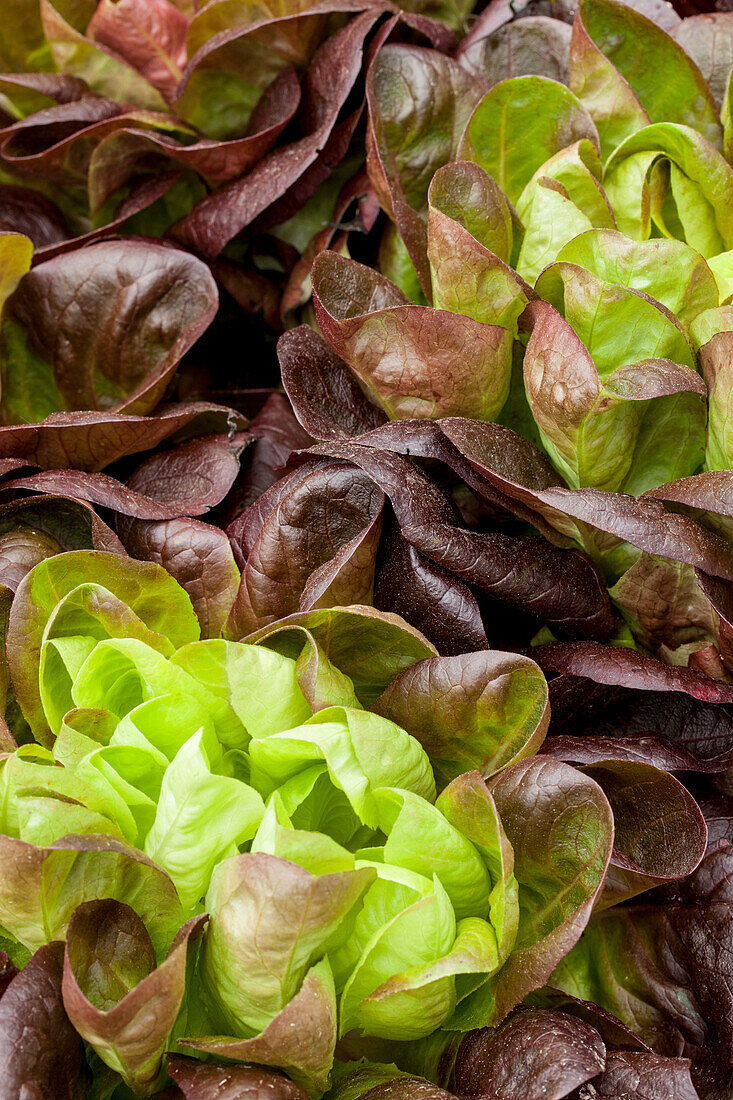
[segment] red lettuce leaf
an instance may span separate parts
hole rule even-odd
[[[1,419],[3,423],[34,423],[51,413],[81,409],[146,413],[158,402],[182,356],[208,326],[216,312],[216,286],[204,264],[176,248],[142,240],[118,242],[104,242],[43,263],[27,274],[5,305],[1,337],[3,356]],[[8,355],[14,367],[8,371]]]
[[[360,388],[353,374],[318,334],[305,324],[282,335],[278,343],[278,352],[283,384],[295,413],[305,430],[314,438],[321,440],[347,438],[364,433],[386,422],[386,414],[371,402]]]
[[[594,642],[565,644],[559,643],[538,647],[533,652],[533,657],[543,670],[587,678],[604,685],[648,691],[682,692],[702,702],[728,704],[733,703],[733,686],[717,682],[693,670],[669,665],[630,649],[604,646]]]
[[[400,615],[433,641],[443,656],[450,656],[485,649],[488,645],[480,607],[471,589],[421,554],[402,537],[394,520],[386,524],[377,560],[373,604],[380,610]]]
[[[544,750],[577,763],[593,762],[603,757],[646,762],[665,769],[711,772],[723,771],[733,763],[733,687],[692,669],[669,665],[624,647],[606,647],[592,642],[568,645],[557,644],[535,648],[532,655],[544,671],[562,673],[550,682],[549,689],[553,718]]]
[[[265,157],[249,174],[201,200],[173,229],[173,235],[182,243],[205,256],[216,257],[233,238],[278,199],[282,198],[317,160],[333,133],[340,111],[361,71],[365,41],[378,17],[377,11],[365,11],[324,43],[316,53],[306,74],[303,113],[308,123],[308,131],[305,136]]]
[[[707,836],[705,820],[695,800],[682,784],[666,772],[648,763],[619,760],[599,755],[595,761],[580,768],[597,782],[608,798],[614,817],[614,848],[598,909],[605,908],[628,899],[657,885],[685,877],[693,872],[705,855]]]
[[[15,976],[0,1001],[0,1065],[4,1090],[8,1096],[39,1100],[52,1096],[61,1100],[81,1100],[86,1094],[86,1068],[82,1041],[66,1016],[61,993],[64,951],[63,942],[53,942],[40,948],[20,973]]]
[[[298,423],[287,399],[282,393],[275,392],[269,395],[262,408],[250,424],[250,431],[255,440],[244,454],[241,466],[241,474],[226,501],[226,508],[219,518],[223,525],[228,525],[278,481],[292,452],[309,446],[313,439]],[[234,541],[236,550],[237,539],[235,534]]]
[[[551,982],[577,996],[592,998],[641,1035],[658,1054],[675,1058],[692,1058],[692,1080],[702,1100],[721,1100],[729,1094],[733,1078],[733,999],[731,995],[731,969],[733,965],[731,904],[702,898],[688,903],[617,907],[595,915],[581,941],[557,968]],[[584,962],[600,958],[608,959],[609,966],[591,966],[582,977]]]
[[[241,585],[227,629],[240,637],[293,612],[317,607],[370,602],[373,589],[375,563],[384,497],[378,486],[367,476],[342,463],[317,464],[311,469],[304,469],[288,494],[275,501],[246,557]]]
[[[406,729],[420,742],[429,754],[438,782],[442,786],[467,771],[478,770],[486,778],[515,760],[532,755],[542,742],[550,719],[546,685],[540,671],[529,658],[515,654],[485,651],[452,657],[442,656],[420,662],[396,677],[371,709]]]
[[[108,0],[102,0],[87,28],[87,36],[122,57],[169,101],[174,97],[186,60],[186,41],[190,20],[169,0],[117,0],[116,4]]]
[[[57,243],[66,239],[71,235],[63,215],[53,203],[41,193],[27,188],[2,183],[0,187],[0,231],[20,233],[30,238],[35,248],[40,248]]]
[[[62,989],[64,1007],[77,1030],[107,1064],[112,1066],[138,1094],[149,1095],[161,1076],[163,1055],[185,995],[188,943],[201,933],[206,916],[195,917],[180,929],[165,960],[157,968],[155,951],[144,923],[128,905],[112,899],[82,903],[70,918],[67,930]]]
[[[601,1077],[592,1082],[597,1096],[603,1100],[680,1100],[699,1100],[699,1095],[692,1082],[688,1060],[683,1058],[670,1058],[651,1053],[611,1052],[607,1055],[606,1069]]]
[[[447,499],[429,479],[411,463],[397,454],[374,450],[359,444],[343,442],[313,448],[311,453],[322,453],[353,462],[374,479],[389,499],[404,537],[413,547],[441,568],[504,603],[533,615],[567,636],[604,637],[612,628],[610,607],[604,585],[591,562],[579,552],[561,550],[538,538],[468,531],[457,524],[455,514]]]
[[[601,1074],[606,1064],[606,1050],[600,1035],[590,1024],[565,1013],[546,1009],[519,1010],[495,1031],[484,1029],[470,1033],[462,1042],[458,1051],[450,1085],[460,1096],[480,1096],[489,1100],[561,1100],[579,1086]]]
[[[152,449],[171,437],[183,433],[191,435],[207,430],[219,431],[244,426],[244,422],[233,410],[217,405],[201,402],[160,406],[154,414],[147,416],[108,412],[73,412],[52,414],[41,423],[0,426],[3,453],[25,459],[31,464],[47,469],[71,468],[93,472],[99,470],[123,457]]]
[[[122,543],[131,557],[163,566],[185,590],[189,597],[201,627],[201,638],[219,638],[227,621],[238,592],[241,578],[227,534],[217,527],[194,519],[178,518],[155,522],[131,520],[119,525]]]
[[[185,1100],[306,1100],[307,1094],[302,1088],[287,1078],[262,1067],[236,1065],[213,1062],[203,1063],[195,1059],[170,1053],[167,1058],[169,1075],[180,1088]]]

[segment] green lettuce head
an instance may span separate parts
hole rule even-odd
[[[36,738],[6,753],[0,766],[0,923],[17,956],[66,939],[65,1004],[75,1029],[138,1096],[151,1095],[164,1079],[162,1057],[166,1049],[278,1067],[315,1095],[325,1091],[339,1042],[405,1043],[497,1022],[546,977],[575,942],[604,883],[613,833],[610,803],[595,780],[552,758],[532,758],[547,725],[547,685],[533,662],[510,654],[440,658],[401,620],[366,609],[325,610],[293,616],[249,642],[198,639],[198,624],[186,594],[162,568],[99,552],[80,551],[45,559],[21,583],[11,613],[6,653],[15,696]],[[433,769],[421,740],[442,760],[439,798]],[[100,967],[119,976],[98,989],[92,976]],[[137,1046],[130,1029],[143,1021],[150,1038]],[[442,692],[461,665],[463,687]],[[462,757],[483,768],[460,775]],[[464,744],[457,719],[472,735]]]

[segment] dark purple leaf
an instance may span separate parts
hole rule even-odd
[[[255,440],[243,456],[241,474],[228,498],[225,511],[221,518],[223,524],[236,522],[236,517],[250,506],[278,481],[292,452],[309,446],[312,442],[312,437],[303,430],[294,415],[287,397],[276,391],[270,395],[249,428]],[[233,534],[235,549],[239,546],[239,539]]]
[[[698,803],[705,818],[708,830],[708,845],[709,849],[718,845],[721,840],[733,845],[733,799],[723,794],[716,793],[699,797]]]
[[[201,403],[160,406],[155,414],[146,417],[108,412],[77,412],[52,414],[39,424],[23,424],[0,427],[0,437],[4,453],[21,457],[45,469],[73,468],[78,470],[97,471],[122,457],[155,448],[158,444],[179,433],[196,434],[200,431],[223,431],[229,428],[243,427],[245,422],[233,410],[217,405]]]
[[[666,665],[655,659],[627,648],[604,646],[594,642],[565,644],[559,643],[539,647],[533,650],[533,657],[544,670],[579,677],[585,677],[599,684],[645,691],[683,692],[702,702],[715,703],[733,703],[733,685],[720,683],[690,669]]]
[[[0,1066],[2,1089],[6,1096],[26,1100],[81,1100],[86,1095],[85,1064],[82,1041],[66,1016],[61,993],[64,951],[63,942],[53,942],[40,948],[26,966],[13,980],[0,1001]]]
[[[592,999],[621,1019],[650,1044],[657,1054],[675,1058],[692,1058],[692,1080],[702,1100],[727,1100],[733,1083],[733,916],[729,902],[698,901],[660,906],[620,906],[595,915],[580,942],[560,965],[550,981],[576,996]],[[596,966],[597,959],[608,960],[605,966]]]
[[[22,117],[26,117],[34,112],[53,105],[75,101],[89,94],[89,88],[83,79],[65,73],[35,72],[3,72],[0,78],[0,88],[16,106]]]
[[[242,310],[253,316],[262,318],[267,326],[276,331],[281,331],[279,289],[275,282],[256,269],[226,260],[218,260],[211,265],[212,272],[219,283]]]
[[[5,357],[11,345],[13,371],[3,370],[1,416],[3,423],[33,423],[54,412],[92,409],[146,413],[157,403],[182,356],[208,326],[216,311],[217,297],[215,284],[205,264],[175,248],[142,239],[119,242],[107,241],[43,263],[26,275],[5,306],[2,333]],[[25,374],[33,363],[33,386],[29,386]]]
[[[728,671],[733,671],[733,584],[718,577],[711,577],[700,571],[696,571],[696,579],[703,596],[713,610],[714,627],[720,658]]]
[[[546,739],[544,750],[578,763],[591,762],[602,757],[645,761],[669,770],[723,771],[733,763],[733,709],[730,705],[701,702],[682,690],[661,690],[627,689],[600,684],[590,678],[565,674],[551,681],[549,687],[552,715],[551,732],[556,731],[560,735]]]
[[[671,503],[678,507],[685,513],[701,519],[705,523],[720,531],[730,539],[733,534],[733,470],[710,470],[663,485],[655,489],[648,490],[643,496]]]
[[[568,529],[567,518],[616,536],[649,553],[687,563],[727,579],[733,579],[733,560],[723,539],[684,516],[669,512],[652,496],[662,496],[661,490],[654,490],[640,498],[594,489],[571,490],[561,486],[544,459],[533,445],[501,426],[458,418],[448,418],[440,424],[446,434],[476,470],[503,492],[536,512],[539,522],[533,521],[547,535],[547,525],[561,531]]]
[[[720,104],[724,98],[728,78],[733,62],[733,27],[730,18],[730,12],[723,9],[718,13],[695,15],[680,21],[672,30],[672,36],[699,68],[717,103]]]
[[[605,1047],[598,1032],[587,1023],[564,1013],[545,1009],[519,1010],[497,1029],[483,1029],[469,1033],[458,1048],[450,1086],[461,1096],[479,1096],[487,1100],[561,1100],[578,1087],[603,1072],[606,1059]]]
[[[227,530],[239,567],[243,568],[259,537],[266,522],[276,508],[287,496],[290,490],[296,488],[303,476],[301,469],[295,469],[273,483],[266,490],[256,497],[255,501],[230,524]],[[264,472],[271,472],[266,468]]]
[[[700,1100],[690,1077],[689,1061],[682,1058],[666,1058],[652,1053],[612,1052],[607,1055],[605,1072],[592,1082],[596,1096],[603,1100]]]
[[[452,418],[440,422],[423,419],[392,421],[372,430],[356,441],[379,450],[393,451],[408,457],[429,459],[442,463],[468,486],[490,510],[497,519],[508,520],[513,513],[533,523],[535,515],[496,489],[488,479],[477,473],[458,448],[451,441],[443,429],[443,423],[452,423]],[[511,440],[506,440],[506,446],[511,447]]]
[[[607,908],[655,886],[691,874],[705,854],[707,833],[704,817],[692,796],[683,785],[665,771],[646,763],[601,758],[581,769],[599,784],[608,798],[614,817],[614,850],[598,908]]]
[[[530,16],[506,24],[485,37],[476,40],[470,34],[471,43],[460,51],[460,62],[463,68],[492,86],[502,80],[524,75],[540,75],[567,84],[569,79],[569,57],[571,28],[558,18],[549,18],[544,15]]]
[[[378,531],[384,499],[382,492],[370,477],[343,463],[334,463],[304,471],[290,492],[273,506],[246,558],[241,585],[227,629],[239,638],[295,611],[308,610],[323,600],[323,606],[371,602]],[[325,579],[326,589],[321,589],[320,578]]]
[[[117,480],[103,473],[87,473],[75,470],[49,470],[3,483],[3,490],[28,490],[41,493],[61,495],[88,501],[126,516],[154,520],[174,518],[188,513],[187,502],[180,505],[166,503],[133,491]]]
[[[580,1000],[570,995],[548,986],[527,998],[527,1003],[559,1010],[588,1023],[599,1033],[608,1051],[617,1050],[639,1051],[650,1053],[652,1049],[616,1017],[592,1002]]]
[[[303,325],[284,334],[278,342],[278,353],[283,383],[297,417],[307,432],[315,439],[322,440],[345,438],[361,434],[386,422],[386,414],[369,400],[346,365],[310,327]]]
[[[559,550],[539,538],[467,531],[457,525],[455,514],[447,499],[428,478],[407,460],[396,454],[378,451],[354,443],[342,442],[314,448],[314,453],[324,453],[353,462],[373,478],[390,500],[403,536],[413,547],[440,567],[485,593],[535,616],[566,635],[604,636],[611,630],[611,613],[605,588],[594,566],[580,552]]]
[[[86,181],[86,171],[95,140],[116,129],[131,117],[120,105],[107,99],[87,95],[35,112],[4,130],[0,136],[0,156],[12,168],[61,184],[83,186]]]
[[[461,654],[487,648],[488,643],[479,606],[470,588],[422,555],[402,537],[395,523],[391,520],[383,537],[377,561],[373,604],[380,610],[400,615],[429,638],[443,655]]]
[[[252,436],[238,432],[234,437],[209,435],[196,438],[168,450],[160,451],[143,461],[127,479],[126,484],[129,489],[164,503],[172,504],[181,510],[178,514],[197,516],[203,514],[221,502],[231,488],[239,472],[240,455],[253,440]]]
[[[148,162],[151,155],[193,169],[213,185],[226,182],[251,170],[270,150],[285,127],[294,116],[300,101],[300,85],[291,67],[278,76],[264,93],[251,119],[248,135],[231,141],[205,139],[184,145],[163,130],[135,127],[133,119],[126,125],[120,124],[99,140],[91,159],[89,170],[89,189],[92,208],[97,211]]]
[[[693,873],[683,879],[661,886],[650,895],[650,899],[662,905],[681,902],[688,903],[709,902],[733,904],[733,845],[726,840],[718,840],[710,845],[708,853]]]
[[[287,1078],[265,1068],[252,1066],[242,1066],[213,1062],[203,1063],[194,1059],[171,1053],[167,1058],[169,1074],[181,1090],[186,1100],[306,1100],[307,1094],[302,1088]]]
[[[70,236],[70,232],[63,216],[56,206],[41,193],[25,188],[4,184],[0,188],[0,231],[19,233],[31,238],[35,248],[39,248],[59,242]]]

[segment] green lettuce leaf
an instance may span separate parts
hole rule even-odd
[[[154,820],[144,842],[145,852],[172,877],[185,910],[190,911],[207,890],[214,867],[224,858],[236,853],[237,846],[252,839],[265,810],[260,797],[253,789],[236,779],[212,773],[203,742],[203,731],[195,734],[179,751],[164,774]]]
[[[590,487],[637,494],[669,480],[696,472],[704,456],[706,405],[702,381],[690,365],[692,353],[683,334],[653,301],[615,284],[603,283],[580,268],[555,264],[542,275],[537,285],[567,311],[567,321],[547,302],[532,302],[523,315],[531,332],[523,364],[527,396],[546,451],[571,488]],[[671,354],[681,359],[643,357],[650,351]]]
[[[371,713],[344,707],[332,707],[321,711],[299,727],[252,741],[250,745],[253,783],[259,790],[274,790],[289,778],[321,761],[325,762],[334,785],[343,790],[359,819],[372,828],[377,828],[378,815],[373,795],[375,789],[389,785],[411,791],[431,801],[435,798],[434,779],[427,756],[417,741],[391,722]]]
[[[698,68],[677,42],[644,14],[614,0],[581,0],[571,47],[570,85],[596,121],[606,157],[622,140],[643,127],[647,119],[653,123],[675,123],[694,127],[710,142],[721,148],[722,134],[715,101]]]
[[[499,82],[478,104],[465,129],[458,152],[461,157],[478,163],[499,186],[511,203],[517,203],[524,189],[536,172],[551,156],[585,138],[598,148],[598,134],[593,120],[579,100],[562,84],[542,76],[522,76]]]
[[[464,835],[452,826],[440,810],[423,799],[407,791],[384,788],[374,792],[380,830],[388,838],[377,856],[371,856],[371,848],[363,848],[360,854],[364,859],[377,858],[428,877],[436,875],[448,895],[457,917],[487,916],[491,881],[479,852]]]
[[[46,721],[40,694],[39,677],[42,646],[47,625],[59,601],[79,585],[99,584],[124,604],[151,630],[167,639],[174,649],[199,638],[199,626],[187,595],[166,571],[159,566],[97,551],[74,551],[41,561],[21,582],[14,601],[8,630],[7,655],[17,699],[34,734],[43,743],[50,742],[50,730]]]
[[[181,668],[218,698],[225,699],[251,737],[265,737],[299,725],[310,717],[311,709],[302,693],[298,681],[298,670],[294,661],[262,647],[216,640],[208,640],[181,647],[172,658],[172,664]]]
[[[715,256],[733,247],[733,215],[727,201],[733,177],[733,170],[714,145],[689,126],[663,122],[648,126],[627,138],[614,150],[605,167],[604,186],[616,218],[618,228],[635,239],[644,240],[650,236],[652,223],[661,235],[684,240],[705,257]]]

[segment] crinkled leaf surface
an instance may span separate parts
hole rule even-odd
[[[8,634],[8,657],[18,698],[29,722],[41,738],[48,737],[48,727],[43,713],[39,691],[38,675],[44,631],[49,618],[58,602],[79,584],[93,582],[96,578],[104,587],[108,587],[153,630],[164,630],[174,647],[198,639],[200,629],[187,596],[160,566],[93,551],[76,551],[64,557],[47,558],[21,583],[19,599],[15,601]]]
[[[11,1095],[33,1100],[37,1097],[54,1096],[61,1100],[79,1100],[86,1095],[86,1071],[83,1046],[64,1009],[61,992],[64,948],[62,942],[54,941],[40,948],[4,992],[0,1006],[0,1064],[3,1074],[3,1088]]]
[[[606,1060],[606,1051],[600,1036],[590,1024],[563,1013],[545,1009],[519,1011],[494,1031],[484,1029],[469,1033],[458,1050],[452,1077],[453,1088],[461,1095],[479,1095],[495,1100],[559,1100],[603,1071]]]
[[[188,1100],[263,1100],[267,1097],[274,1097],[278,1100],[304,1100],[307,1094],[297,1085],[284,1077],[260,1068],[212,1062],[203,1063],[194,1059],[171,1053],[167,1059],[168,1072]]]
[[[0,361],[2,365],[2,423],[32,423],[59,411],[90,410],[147,412],[157,403],[182,355],[208,326],[216,311],[217,295],[213,280],[201,261],[174,248],[147,241],[104,242],[42,263],[24,278],[5,308],[0,337]]]
[[[396,678],[374,704],[376,711],[411,732],[425,746],[440,784],[445,784],[464,772],[478,769],[486,778],[519,757],[533,754],[542,741],[549,719],[544,678],[528,658],[492,651],[453,657],[439,657],[418,663]]]

